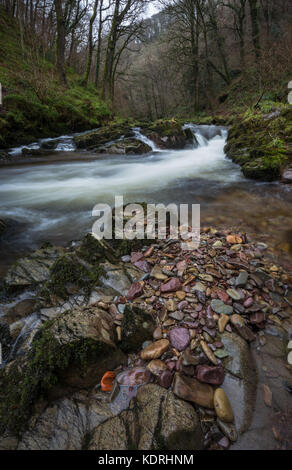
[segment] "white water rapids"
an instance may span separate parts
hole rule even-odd
[[[113,204],[115,195],[123,195],[125,202],[143,201],[159,203],[184,202],[200,203],[200,200],[195,200],[197,194],[201,196],[205,193],[209,198],[211,186],[223,187],[243,180],[239,167],[225,157],[224,148],[227,132],[222,128],[214,126],[197,126],[187,124],[194,134],[194,148],[176,151],[158,151],[154,143],[141,134],[140,129],[133,129],[135,136],[152,147],[154,152],[147,155],[133,156],[95,155],[96,158],[89,161],[82,161],[82,153],[78,161],[58,162],[22,165],[17,167],[0,168],[0,218],[17,220],[26,229],[14,234],[21,244],[33,245],[46,240],[57,242],[66,241],[78,238],[91,229],[92,223],[91,211],[95,204],[102,202]],[[186,199],[188,192],[192,197]]]

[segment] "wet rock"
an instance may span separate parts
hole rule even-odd
[[[242,326],[238,324],[235,324],[236,331],[240,334],[239,335],[247,341],[250,342],[254,341],[256,338],[255,334],[245,325]]]
[[[181,286],[181,283],[179,279],[177,278],[173,278],[161,286],[161,293],[176,292],[174,291],[180,290]]]
[[[145,273],[149,273],[151,270],[150,266],[148,262],[144,260],[142,260],[134,263],[134,267],[135,266]]]
[[[172,392],[153,384],[142,386],[138,391],[134,407],[98,426],[92,436],[89,447],[90,450],[125,450],[134,448],[140,450],[158,450],[162,448],[168,450],[194,450],[202,448],[202,434],[196,412],[191,405],[175,397]]]
[[[160,376],[162,372],[166,371],[167,369],[167,368],[166,364],[162,361],[158,359],[153,359],[148,363],[147,368],[152,374],[156,376]]]
[[[172,373],[168,370],[162,372],[158,379],[158,383],[161,387],[168,388],[170,387],[173,379],[173,377]]]
[[[229,316],[224,314],[222,314],[218,320],[218,328],[220,333],[223,333],[227,324],[229,321]]]
[[[19,259],[16,264],[9,268],[5,278],[5,283],[9,288],[24,287],[39,284],[48,280],[50,275],[50,269],[58,258],[62,255],[64,249],[55,247],[45,247],[47,248],[40,249],[28,256],[24,258]]]
[[[217,418],[217,423],[219,428],[228,439],[232,442],[236,442],[238,438],[238,434],[235,425],[232,423],[227,423]]]
[[[96,397],[88,397],[86,393],[76,393],[70,398],[65,398],[57,401],[45,407],[44,411],[39,415],[34,415],[31,419],[28,429],[23,435],[17,447],[18,450],[79,450],[83,449],[88,435],[100,424],[113,416],[111,411],[107,404],[103,402]]]
[[[168,316],[170,317],[174,319],[174,320],[181,321],[184,317],[184,313],[180,311],[177,311],[172,313]]]
[[[156,340],[158,340],[162,338],[162,331],[161,327],[158,327],[154,330],[153,334],[153,338]]]
[[[214,367],[206,365],[198,365],[196,369],[196,378],[202,382],[207,383],[214,385],[220,385],[223,383],[225,375],[224,370],[224,368],[220,366],[216,367]]]
[[[214,394],[213,389],[209,384],[204,384],[193,378],[183,377],[177,372],[174,377],[173,386],[173,393],[179,397],[187,401],[190,401],[200,406],[208,408],[214,408]]]
[[[292,169],[286,169],[282,174],[282,182],[287,184],[291,184],[292,182]]]
[[[206,342],[204,341],[200,341],[201,346],[204,353],[207,357],[212,363],[212,364],[216,365],[218,364],[218,360],[217,359]]]
[[[143,360],[147,360],[156,359],[160,358],[164,352],[168,349],[169,345],[169,341],[166,339],[162,339],[157,341],[156,341],[141,351],[141,357]]]
[[[218,299],[213,299],[211,302],[211,307],[213,311],[219,314],[223,314],[228,315],[232,314],[233,310],[232,306],[226,305],[225,303]]]
[[[239,292],[234,289],[229,289],[228,288],[227,293],[233,300],[237,301],[241,299],[241,296]]]
[[[9,325],[7,323],[1,322],[0,323],[0,343],[2,347],[2,361],[6,361],[9,356],[9,353],[12,346],[12,339],[10,333]]]
[[[176,297],[181,301],[183,301],[185,299],[186,295],[187,294],[183,291],[177,291],[176,293]]]
[[[244,320],[241,316],[237,314],[233,314],[230,319],[230,320],[232,324],[232,325],[242,327],[245,325]]]
[[[175,301],[173,299],[169,299],[166,303],[166,307],[169,312],[173,312],[177,309],[177,305]]]
[[[193,365],[195,366],[199,364],[199,357],[192,354],[190,349],[188,348],[183,352],[182,357],[182,363],[184,366],[188,366]]]
[[[121,326],[121,330],[122,341],[120,346],[122,350],[126,352],[137,351],[139,350],[144,342],[152,339],[155,328],[155,322],[153,318],[147,311],[142,309],[137,306],[133,305],[126,305],[123,316]]]
[[[180,351],[184,350],[188,345],[190,341],[190,337],[188,329],[184,328],[175,328],[170,331],[169,338],[170,336],[170,341],[173,347]]]
[[[127,294],[127,298],[130,300],[132,300],[142,295],[143,291],[143,287],[142,287],[141,283],[137,282],[132,284]]]
[[[159,265],[155,265],[151,271],[150,275],[156,279],[158,280],[162,280],[162,281],[167,279],[168,277],[167,275],[163,274],[162,270]]]
[[[116,380],[119,385],[128,386],[133,386],[144,385],[148,383],[149,383],[151,377],[150,372],[147,368],[143,367],[135,367],[131,369],[127,369],[123,371],[116,376]]]
[[[233,412],[228,398],[225,392],[222,388],[218,388],[215,390],[214,397],[214,407],[217,415],[220,420],[224,422],[233,422],[234,418]]]
[[[5,321],[9,324],[13,323],[33,313],[35,309],[35,303],[36,305],[35,299],[24,299],[16,304],[15,306],[11,307],[5,315],[4,317]]]

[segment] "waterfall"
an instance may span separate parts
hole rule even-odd
[[[142,130],[139,128],[133,128],[134,135],[137,140],[139,140],[144,143],[151,147],[154,152],[162,152],[162,150],[157,147],[155,143],[145,136],[140,132]]]

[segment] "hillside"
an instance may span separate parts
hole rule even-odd
[[[0,6],[0,81],[2,85],[3,97],[3,104],[0,108],[0,147],[4,148],[19,143],[29,143],[39,137],[55,136],[65,133],[84,130],[96,127],[108,120],[110,114],[106,105],[99,97],[92,84],[87,87],[81,86],[81,79],[72,69],[68,69],[68,84],[66,88],[61,86],[55,71],[54,63],[33,52],[32,47],[25,44],[23,55],[20,47],[21,41],[18,25],[15,19],[6,15],[4,10]]]

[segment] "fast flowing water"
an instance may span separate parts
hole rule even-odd
[[[201,218],[203,222],[214,225],[223,224],[261,232],[277,238],[275,243],[285,243],[289,245],[289,230],[292,230],[291,214],[292,202],[292,190],[279,184],[255,183],[244,178],[239,167],[226,158],[224,151],[227,132],[224,128],[213,126],[197,126],[186,123],[185,128],[190,128],[194,135],[194,147],[185,150],[173,151],[158,151],[154,143],[150,141],[153,152],[147,155],[137,156],[112,156],[73,152],[64,154],[65,161],[49,161],[49,156],[46,162],[0,168],[0,218],[13,220],[18,223],[0,245],[2,271],[12,258],[47,241],[58,244],[77,239],[90,230],[94,221],[91,212],[95,204],[105,202],[114,205],[114,195],[124,195],[124,203],[142,201],[159,203],[186,203],[201,204]],[[149,140],[136,127],[133,131],[136,137],[149,144]],[[58,142],[67,141],[68,146],[73,145],[71,136],[63,136]],[[15,155],[19,149],[13,149]],[[79,160],[72,161],[73,156]]]

